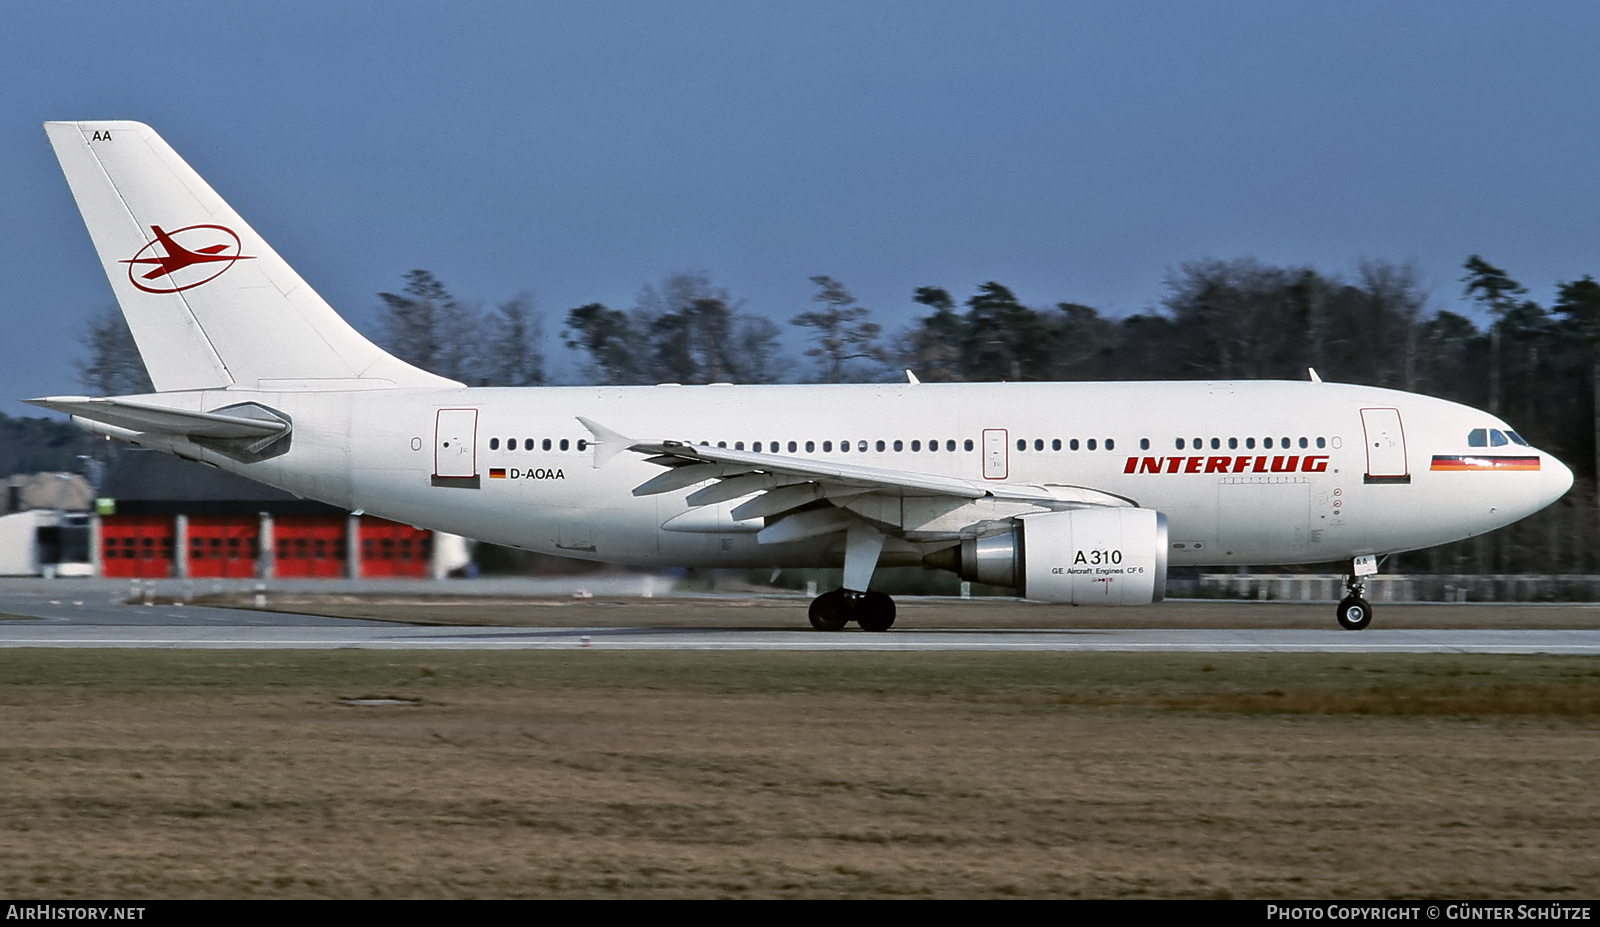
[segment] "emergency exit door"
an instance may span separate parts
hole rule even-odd
[[[1366,441],[1367,467],[1365,483],[1410,483],[1404,435],[1399,410],[1392,408],[1370,408],[1360,410]]]
[[[474,409],[440,409],[436,418],[434,485],[476,486],[478,478],[476,463],[476,428],[478,411]]]
[[[1009,471],[1008,451],[1007,440],[1008,434],[1006,429],[984,429],[983,434],[983,474],[985,479],[1007,479]]]

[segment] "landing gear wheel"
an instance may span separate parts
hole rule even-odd
[[[895,606],[892,597],[880,592],[867,592],[855,601],[855,620],[864,631],[879,632],[887,631],[895,622]]]
[[[1346,598],[1339,603],[1336,614],[1339,624],[1346,630],[1357,631],[1365,629],[1370,623],[1372,619],[1372,607],[1365,599],[1353,595]]]
[[[818,596],[811,602],[809,609],[809,620],[814,629],[821,631],[839,631],[847,624],[851,617],[851,611],[845,597],[843,590],[834,590]]]

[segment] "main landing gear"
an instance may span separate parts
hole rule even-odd
[[[879,592],[858,592],[839,588],[818,596],[810,604],[809,615],[811,625],[819,631],[837,631],[853,620],[864,630],[878,632],[886,631],[893,625],[895,618],[894,600],[889,595]]]
[[[867,525],[857,524],[847,529],[843,588],[818,595],[809,606],[809,618],[813,627],[820,631],[839,631],[853,620],[865,631],[886,632],[895,621],[895,606],[892,598],[885,593],[866,591],[885,541],[884,535]]]
[[[1347,590],[1349,594],[1338,605],[1336,614],[1339,624],[1346,630],[1358,631],[1367,628],[1371,621],[1373,612],[1372,607],[1364,598],[1365,584],[1359,576],[1351,575],[1347,581]]]

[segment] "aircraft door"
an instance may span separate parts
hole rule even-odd
[[[1410,483],[1409,474],[1403,430],[1399,410],[1392,408],[1370,408],[1360,410],[1366,441],[1367,468],[1365,478],[1366,483]]]
[[[443,479],[473,479],[477,477],[476,460],[476,428],[478,411],[474,409],[440,409],[436,415],[435,465],[434,476]]]
[[[983,434],[983,474],[985,479],[1007,479],[1009,470],[1007,440],[1007,431],[1003,429],[984,429]]]

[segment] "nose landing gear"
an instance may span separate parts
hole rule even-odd
[[[1367,628],[1371,621],[1373,612],[1372,607],[1364,598],[1365,584],[1359,576],[1352,574],[1347,581],[1347,590],[1349,594],[1339,604],[1336,611],[1336,616],[1339,623],[1346,630],[1358,631]]]

